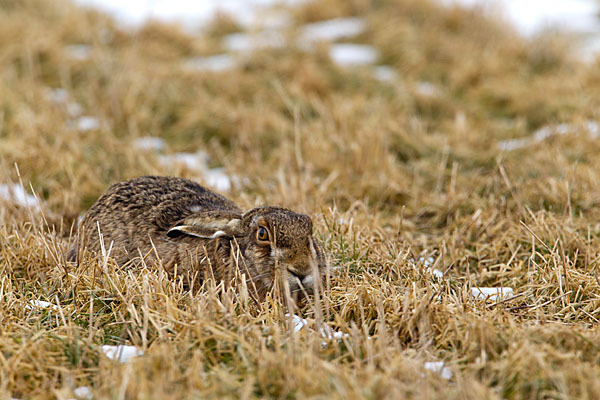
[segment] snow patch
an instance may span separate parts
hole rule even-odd
[[[131,28],[138,27],[151,19],[169,23],[181,23],[186,29],[194,30],[207,24],[219,13],[231,16],[238,23],[244,26],[249,26],[266,19],[261,17],[267,7],[279,5],[294,5],[304,0],[208,0],[198,1],[176,0],[126,0],[76,0],[76,4],[95,8],[103,11],[111,15],[123,26]],[[269,23],[270,22],[277,17],[271,17]]]
[[[223,45],[226,50],[233,52],[250,53],[258,49],[271,48],[280,48],[286,45],[285,39],[281,32],[274,30],[266,30],[252,33],[235,33],[225,36],[223,40]]]
[[[422,257],[419,258],[419,262],[425,266],[425,267],[429,267],[433,265],[435,261],[434,257],[430,256],[426,258]]]
[[[522,35],[531,36],[546,28],[557,28],[579,33],[599,32],[599,22],[596,17],[597,13],[597,3],[593,0],[529,0],[525,1],[519,0],[497,0],[493,1],[485,0],[441,0],[442,3],[451,4],[459,4],[466,7],[483,7],[493,12],[501,11]]]
[[[422,266],[429,268],[430,267],[435,263],[435,258],[432,256],[428,256],[426,259],[424,256],[420,256],[417,261],[413,258],[410,258],[408,261],[412,263],[417,265]]]
[[[389,66],[385,65],[380,65],[382,66],[377,66],[373,68],[373,75],[376,80],[383,82],[393,82],[398,79],[398,75],[395,69]]]
[[[332,42],[340,39],[353,37],[363,33],[366,29],[366,22],[361,18],[352,17],[348,18],[338,18],[307,24],[301,28],[300,40],[302,43],[311,42],[330,41]]]
[[[586,133],[590,139],[597,139],[600,135],[600,126],[596,121],[588,120],[582,125],[563,123],[555,125],[550,125],[540,128],[534,132],[532,136],[521,138],[507,140],[499,142],[498,146],[501,150],[510,151],[522,149],[543,141],[551,137],[565,135],[571,133],[577,133],[582,131]]]
[[[39,203],[35,196],[29,194],[25,191],[21,185],[17,184],[0,184],[0,200],[2,200],[16,204],[20,206],[26,207],[30,207],[32,210],[39,211],[41,208]]]
[[[138,150],[147,151],[151,151],[160,152],[166,150],[166,145],[165,141],[161,138],[157,137],[152,137],[146,136],[148,137],[142,137],[134,139],[132,143],[133,147]]]
[[[329,55],[333,62],[341,66],[346,67],[366,65],[375,63],[378,58],[378,51],[373,47],[368,45],[350,44],[335,44],[330,47]]]
[[[160,156],[158,160],[160,163],[166,166],[178,165],[182,165],[191,170],[198,171],[207,169],[207,165],[209,157],[207,153],[202,151],[198,151],[197,153],[192,153],[183,152]]]
[[[134,358],[143,355],[143,351],[134,346],[128,345],[119,345],[115,346],[111,345],[102,345],[101,348],[102,352],[106,355],[107,358],[124,363],[129,361]]]
[[[71,96],[67,90],[63,88],[47,88],[45,91],[45,95],[46,99],[58,105],[65,107],[68,115],[72,117],[80,116],[83,110],[82,106],[78,103],[71,100]]]
[[[441,94],[440,93],[439,89],[433,84],[429,82],[419,82],[415,85],[414,89],[416,93],[424,97],[437,97]]]
[[[77,399],[80,399],[91,400],[93,397],[91,388],[87,386],[82,386],[75,388],[73,391],[73,393]]]
[[[118,22],[127,27],[139,27],[150,19],[171,23],[180,23],[186,28],[194,30],[207,24],[219,13],[229,15],[239,24],[244,27],[258,27],[281,29],[291,25],[291,17],[283,12],[276,13],[268,8],[281,5],[294,6],[307,0],[206,0],[194,2],[183,0],[74,0],[77,4],[99,9],[115,17]],[[597,2],[593,0],[468,0],[438,0],[445,4],[459,4],[466,7],[479,7],[491,13],[499,11],[512,23],[521,34],[531,36],[548,27],[556,27],[576,33],[586,38],[585,52],[592,53],[598,51],[600,39],[600,22],[597,18]],[[359,18],[340,18],[306,25],[302,29],[300,37],[305,41],[335,40],[360,34],[365,30],[365,22]],[[75,57],[88,57],[87,50],[75,50]]]
[[[308,324],[307,320],[300,317],[296,315],[291,315],[288,313],[286,313],[285,316],[288,320],[294,332],[296,333],[300,331]]]
[[[439,279],[443,279],[444,275],[444,274],[441,270],[435,269],[429,267],[425,270],[429,273],[433,275],[437,278]]]
[[[82,132],[86,132],[100,129],[101,123],[99,119],[95,117],[91,116],[82,116],[70,121],[68,125],[73,127]]]
[[[513,293],[513,288],[509,287],[472,287],[471,292],[472,296],[478,299],[495,301],[500,300],[509,296]]]
[[[328,325],[323,325],[319,330],[319,334],[324,340],[320,343],[323,347],[327,346],[329,342],[334,341],[332,340],[340,341],[344,338],[349,336],[348,334],[340,331],[335,330]],[[308,321],[296,315],[289,314],[284,314],[288,320],[289,326],[293,329],[294,333],[297,333],[304,329],[308,325]]]
[[[224,168],[215,168],[204,171],[203,176],[206,184],[214,188],[219,191],[223,191],[227,192],[231,190],[232,184],[232,180],[228,174],[226,173]]]
[[[190,170],[201,174],[201,177],[207,185],[212,187],[219,191],[230,191],[234,183],[239,184],[240,179],[236,177],[232,177],[227,174],[224,168],[218,168],[208,169],[208,163],[209,155],[205,152],[200,151],[195,153],[178,153],[167,155],[163,155],[159,156],[158,161],[163,165],[169,167],[176,165],[181,165]]]
[[[587,131],[590,138],[592,139],[596,139],[600,137],[600,126],[596,121],[588,120],[584,125],[584,127]]]
[[[58,306],[50,302],[45,301],[41,300],[31,300],[24,308],[27,310],[32,310],[36,308],[47,309],[54,311],[58,311]]]
[[[332,328],[328,325],[325,325],[319,330],[321,337],[330,341],[335,340],[339,341],[343,339],[344,338],[349,336],[348,334],[340,331],[337,331]]]
[[[438,0],[446,4],[457,4],[470,8],[480,8],[495,17],[498,13],[516,28],[517,32],[527,37],[532,37],[545,30],[551,29],[564,31],[578,36],[579,55],[583,61],[594,61],[596,56],[600,51],[600,21],[598,17],[598,2],[594,0],[501,0]]]
[[[434,275],[437,279],[443,279],[444,274],[441,270],[431,267],[435,264],[435,259],[433,256],[425,257],[421,256],[416,262],[413,258],[409,258],[409,262],[413,263],[415,266],[424,267],[427,273]]]
[[[424,367],[425,369],[438,374],[444,379],[448,380],[452,378],[453,374],[452,370],[448,367],[445,366],[445,362],[441,361],[435,361],[433,362],[426,362],[424,363]]]

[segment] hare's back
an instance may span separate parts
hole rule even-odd
[[[153,221],[159,228],[167,229],[181,219],[194,212],[213,210],[227,210],[238,211],[239,209],[232,201],[192,181],[183,178],[159,176],[145,176],[114,184],[107,191],[89,210],[88,215],[91,219],[122,218],[130,222],[143,219],[147,223]]]

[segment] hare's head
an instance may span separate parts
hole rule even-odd
[[[255,289],[262,298],[277,285],[281,288],[288,287],[294,299],[302,298],[306,294],[310,294],[321,285],[326,269],[325,259],[319,244],[313,239],[312,232],[313,228],[310,217],[281,208],[268,206],[255,208],[243,214],[227,211],[209,211],[192,214],[181,223],[168,231],[168,236],[173,238],[182,235],[196,237],[206,240],[219,240],[228,239],[231,243],[232,259],[242,273],[245,273],[249,281],[249,289]]]

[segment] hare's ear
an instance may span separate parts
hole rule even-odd
[[[184,235],[207,239],[214,239],[220,237],[231,237],[237,235],[240,228],[241,217],[238,213],[226,211],[209,211],[205,212],[201,212],[190,215],[168,230],[167,237],[174,238]]]
[[[184,235],[207,239],[214,239],[220,237],[229,236],[226,231],[220,230],[215,230],[203,229],[202,227],[191,225],[180,225],[173,227],[166,233],[169,238],[176,238]]]

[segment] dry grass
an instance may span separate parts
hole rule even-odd
[[[62,1],[4,0],[0,4],[0,183],[29,183],[41,201],[44,214],[4,199],[0,211],[0,398],[70,398],[75,387],[90,385],[96,398],[491,398],[594,398],[600,390],[600,301],[599,258],[600,144],[584,132],[586,121],[599,119],[600,79],[598,64],[582,65],[573,58],[566,40],[554,34],[526,42],[498,21],[456,8],[447,9],[422,0],[356,1],[329,0],[293,10],[296,24],[347,15],[364,15],[369,28],[356,39],[375,46],[399,75],[395,84],[376,81],[368,68],[342,69],[329,61],[325,44],[308,53],[294,46],[256,51],[231,72],[193,72],[181,67],[183,59],[221,52],[221,36],[239,28],[224,16],[204,35],[190,35],[174,27],[151,24],[135,32],[122,31],[106,16],[77,9]],[[164,138],[168,152],[204,150],[211,154],[210,166],[222,166],[241,181],[229,195],[245,207],[263,203],[279,204],[314,215],[317,232],[337,269],[322,304],[309,306],[301,312],[314,329],[294,333],[286,327],[283,308],[275,301],[256,306],[242,293],[212,285],[196,295],[184,292],[160,272],[124,270],[109,260],[86,260],[78,270],[64,260],[73,224],[111,182],[145,174],[172,174],[199,179],[191,169],[160,163],[157,153],[133,149],[132,140],[146,135]],[[82,132],[73,127],[67,106],[48,99],[48,88],[65,88],[86,114],[102,120],[100,128]],[[572,124],[572,131],[513,151],[499,151],[499,141],[530,136],[538,127],[559,122]],[[100,344],[132,344],[144,349],[145,355],[123,364],[108,360],[100,350]],[[472,286],[511,286],[515,295],[502,302],[476,300],[471,295]],[[323,346],[317,327],[324,322],[349,336]],[[455,375],[448,381],[422,367],[425,361],[445,361]],[[82,60],[66,57],[65,45],[90,44],[90,57]],[[432,256],[445,277],[437,279],[417,259]],[[27,307],[31,300],[45,300],[60,306],[57,311]],[[438,89],[433,97],[419,89],[427,81]]]

